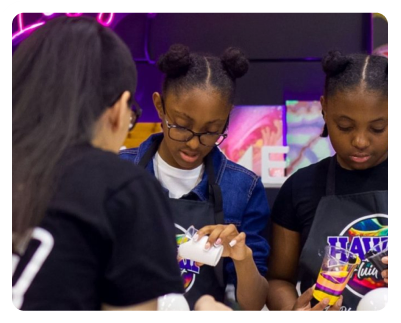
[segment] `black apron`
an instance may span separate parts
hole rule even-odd
[[[319,202],[309,234],[301,253],[299,265],[300,271],[301,291],[303,292],[316,282],[323,257],[323,250],[326,245],[336,245],[358,254],[362,262],[352,275],[342,294],[344,298],[341,310],[355,310],[361,298],[369,291],[376,288],[386,286],[379,272],[365,259],[364,254],[379,241],[388,240],[388,191],[375,191],[363,193],[344,195],[335,195],[335,178],[336,156],[333,156],[330,161],[326,187],[326,195]],[[313,300],[311,305],[315,305],[317,301]]]
[[[169,198],[171,208],[176,229],[176,234],[177,242],[182,238],[185,231],[192,225],[196,228],[199,229],[207,225],[220,224],[224,223],[223,205],[221,189],[215,180],[211,154],[209,154],[205,159],[205,169],[207,173],[209,193],[209,201],[199,201],[182,198],[179,199]],[[206,265],[199,267],[192,261],[184,259],[179,262],[184,285],[186,291],[184,295],[187,300],[191,310],[193,309],[196,301],[203,295],[207,294],[211,295],[218,301],[223,302],[225,293],[225,278],[223,274],[223,257],[215,267]],[[145,168],[156,153],[163,137],[158,140],[154,141],[141,159],[139,165]]]

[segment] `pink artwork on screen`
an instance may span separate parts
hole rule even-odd
[[[373,52],[374,56],[375,55],[383,56],[388,58],[388,44],[383,44],[385,45],[382,45],[376,48]]]
[[[230,160],[241,164],[241,159],[251,148],[252,152],[252,165],[242,164],[260,176],[262,164],[261,157],[261,150],[262,146],[283,146],[283,120],[284,106],[236,106],[230,116],[230,120],[227,139],[219,147]],[[270,176],[284,176],[284,170],[282,169],[270,169]],[[283,154],[271,154],[270,160],[284,161]]]
[[[287,132],[286,137],[287,146],[289,146],[289,152],[287,155],[287,176],[290,175],[300,168],[308,166],[334,154],[334,150],[330,142],[329,138],[325,138],[319,137],[323,129],[324,123],[321,110],[321,105],[319,101],[287,101],[286,106],[287,110],[286,117]]]

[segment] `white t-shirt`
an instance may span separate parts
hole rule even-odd
[[[179,198],[188,193],[201,181],[204,170],[204,164],[202,164],[196,168],[189,170],[179,169],[171,166],[164,161],[156,151],[156,153],[153,159],[154,171],[156,177],[163,187],[169,191],[169,198]]]

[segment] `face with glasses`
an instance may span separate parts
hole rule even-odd
[[[169,164],[174,167],[182,169],[192,169],[197,167],[202,164],[205,156],[216,146],[222,143],[227,136],[224,130],[228,124],[228,119],[232,106],[219,92],[209,87],[210,88],[200,89],[195,88],[185,92],[181,91],[181,93],[169,92],[163,97],[158,93],[154,93],[153,99],[163,126],[164,138],[159,149],[159,153],[164,160]]]

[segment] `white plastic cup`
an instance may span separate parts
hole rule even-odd
[[[195,242],[193,239],[180,245],[178,249],[178,253],[180,257],[194,261],[200,263],[212,266],[216,266],[220,259],[222,255],[224,247],[220,246],[217,247],[213,246],[208,250],[204,249],[208,239],[208,236],[203,236],[199,241]]]
[[[158,298],[158,302],[157,309],[159,311],[189,311],[190,309],[188,304],[185,298],[182,294],[178,294],[172,293],[171,294],[167,294]]]

